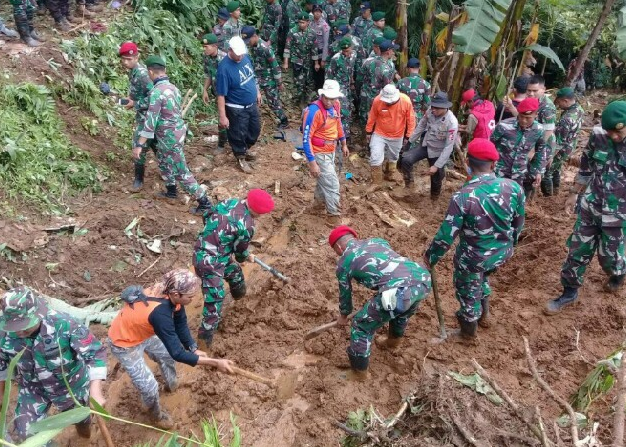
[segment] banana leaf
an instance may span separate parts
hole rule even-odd
[[[455,51],[471,55],[476,55],[488,50],[495,40],[506,14],[507,9],[511,6],[512,0],[467,0],[464,5],[469,17],[469,21],[465,24],[453,31],[453,42],[455,45]]]
[[[616,46],[620,56],[622,59],[626,59],[626,5],[619,10],[618,15],[618,21],[616,33]]]
[[[535,52],[551,60],[563,71],[566,71],[562,63],[556,53],[549,47],[544,46],[536,44],[534,44],[519,49],[518,52],[520,51],[522,52],[527,50]]]

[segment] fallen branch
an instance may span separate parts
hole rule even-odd
[[[142,276],[156,264],[161,258],[160,255],[153,263],[144,270],[137,276],[138,278]]]
[[[528,364],[533,376],[540,386],[568,413],[570,420],[570,430],[573,444],[576,445],[580,440],[578,434],[578,430],[576,414],[570,404],[560,396],[556,394],[552,388],[540,377],[537,369],[536,364],[531,352],[528,340],[524,335],[523,337],[524,345]]]
[[[545,428],[539,407],[540,406],[535,406],[535,417],[539,427],[542,437],[541,441],[543,446],[545,447],[549,447],[551,443],[550,443],[546,434]]]
[[[407,396],[404,400],[404,401],[397,413],[394,416],[388,423],[384,424],[384,428],[388,430],[389,429],[393,427],[399,420],[402,417],[409,407],[409,400],[413,396]]]
[[[556,443],[558,447],[565,447],[564,443],[563,442],[560,437],[560,428],[557,422],[555,421],[554,420],[553,426],[555,434],[556,439]]]
[[[477,440],[469,430],[463,426],[456,415],[451,415],[453,422],[459,431],[463,436],[467,442],[471,445],[475,447],[485,447],[485,444],[482,442]]]
[[[368,437],[367,433],[366,433],[362,431],[358,431],[348,427],[344,424],[338,421],[333,421],[333,425],[347,433],[350,436],[358,438],[361,442],[365,441]]]

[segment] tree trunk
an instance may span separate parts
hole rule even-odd
[[[603,26],[616,0],[606,0],[597,22],[589,38],[576,59],[576,62],[573,68],[567,75],[565,84],[568,86],[572,86],[574,80],[577,79],[581,72],[591,50],[595,44],[599,36]]]
[[[470,54],[463,54],[458,63],[456,69],[454,76],[452,97],[450,99],[453,103],[452,111],[456,115],[460,107],[460,101],[462,93],[465,87],[465,79],[467,71],[472,65],[475,56]]]
[[[427,62],[426,57],[429,53],[431,44],[433,23],[435,18],[434,13],[436,4],[436,0],[428,0],[427,10],[426,11],[424,27],[422,33],[422,39],[419,56],[421,67],[421,75],[424,79],[427,74]],[[403,0],[399,0],[400,3]]]
[[[401,50],[398,60],[396,62],[396,66],[402,78],[408,74],[406,66],[408,61],[408,38],[407,15],[407,5],[406,0],[398,0],[396,8],[396,28],[398,31],[399,39],[399,43]]]

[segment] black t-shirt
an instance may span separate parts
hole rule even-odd
[[[495,116],[496,122],[497,124],[502,118],[502,120],[513,117],[513,115],[506,109],[505,108],[503,113],[502,111],[504,107],[504,106],[502,102],[500,102],[497,107]],[[521,101],[513,99],[512,101],[513,105],[517,108]],[[500,120],[501,113],[502,115],[501,119]]]

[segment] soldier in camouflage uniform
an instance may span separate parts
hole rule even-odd
[[[419,122],[430,105],[430,84],[420,76],[420,63],[418,58],[410,58],[407,64],[407,67],[409,72],[409,76],[404,78],[397,82],[397,88],[411,99],[415,113],[416,121]]]
[[[275,0],[266,0],[267,4],[263,15],[260,33],[264,40],[266,40],[271,46],[274,53],[276,53],[278,48],[278,34],[283,18],[282,19],[283,13],[281,5]]]
[[[90,396],[103,406],[105,402],[100,385],[107,375],[106,350],[88,329],[69,315],[49,309],[44,298],[23,285],[7,291],[0,301],[1,316],[0,321],[0,395],[4,394],[8,366],[12,359],[23,351],[14,373],[14,379],[18,384],[17,403],[14,422],[15,432],[14,442],[21,443],[29,436],[28,429],[32,423],[45,419],[51,405],[61,412],[75,408],[74,398],[83,405],[88,406]],[[90,417],[75,425],[80,437],[90,438]]]
[[[363,40],[373,25],[370,2],[363,2],[360,6],[360,15],[353,20],[352,26],[353,32],[355,36]]]
[[[344,96],[339,98],[341,109],[341,121],[343,125],[345,137],[349,142],[350,136],[350,129],[352,121],[353,105],[354,95],[353,97],[354,87],[354,71],[356,59],[356,54],[352,46],[352,42],[349,37],[345,37],[339,41],[341,51],[335,54],[332,58],[328,67],[326,75],[327,79],[334,79],[339,83],[340,89]]]
[[[360,66],[367,57],[367,55],[363,47],[360,39],[352,35],[348,25],[341,25],[336,30],[335,39],[329,48],[329,57],[326,64],[329,64],[332,57],[341,51],[340,43],[344,37],[348,37],[351,41],[352,49],[355,53],[356,58],[355,63],[355,71],[357,66]]]
[[[496,146],[500,156],[495,168],[495,174],[500,177],[512,179],[525,188],[525,193],[528,194],[538,185],[545,170],[546,147],[543,128],[535,119],[539,105],[536,98],[527,98],[518,105],[518,116],[500,121],[496,126],[490,138]],[[535,155],[530,162],[528,156],[533,150]]]
[[[302,8],[299,2],[295,0],[287,0],[287,1],[283,8],[283,24],[284,28],[285,40],[290,30],[297,26],[300,16],[303,12]],[[307,13],[307,23],[309,18],[309,17]]]
[[[544,139],[546,143],[546,151],[544,161],[544,166],[549,165],[555,153],[556,143],[554,132],[556,124],[556,107],[550,98],[545,95],[545,81],[543,77],[539,75],[535,75],[530,78],[527,90],[527,97],[539,99],[539,109],[537,115],[537,121],[542,125],[544,132]],[[552,178],[544,176],[541,182],[541,190],[544,195],[549,196],[553,195],[553,187]],[[532,183],[531,179],[527,179],[526,189],[530,191],[531,189],[530,183]]]
[[[230,17],[228,11],[224,6],[218,10],[218,23],[213,28],[213,34],[217,35],[218,42],[218,46],[220,49],[224,47],[223,40],[224,42],[223,35],[223,27]]]
[[[546,170],[545,178],[551,179],[553,187],[553,194],[557,196],[560,186],[561,172],[563,164],[568,160],[572,153],[576,148],[578,135],[581,128],[584,116],[584,110],[576,100],[574,89],[566,87],[559,90],[556,97],[556,105],[563,110],[555,129],[556,145],[556,149],[552,161]]]
[[[578,216],[571,235],[567,241],[569,251],[561,271],[561,283],[564,289],[561,296],[548,302],[544,312],[550,315],[558,313],[566,306],[576,301],[578,296],[578,288],[582,286],[586,269],[597,251],[601,267],[609,277],[604,287],[607,292],[617,293],[623,285],[626,274],[626,251],[625,247],[626,211],[626,101],[616,101],[611,103],[603,110],[601,126],[594,127],[582,156],[580,168],[566,203],[566,212],[569,213],[574,204],[578,203]]]
[[[153,86],[146,67],[139,63],[139,54],[137,46],[132,42],[125,42],[120,46],[119,53],[122,65],[129,72],[129,96],[125,99],[129,102],[123,107],[135,110],[135,129],[132,141],[132,148],[136,147],[139,139],[139,133],[143,131],[147,109],[149,102],[149,94]],[[132,190],[137,191],[142,188],[144,180],[146,155],[150,148],[156,154],[156,146],[155,141],[151,138],[146,144],[139,157],[135,162],[135,176]]]
[[[209,90],[214,97],[216,97],[216,93],[215,89],[218,63],[226,56],[226,53],[219,49],[219,38],[214,34],[208,34],[203,36],[202,43],[204,49],[203,60],[203,67],[205,78],[203,93],[203,101],[206,106],[209,102]],[[227,130],[224,128],[219,128],[218,135],[218,141],[217,152],[223,152],[227,141]]]
[[[238,1],[230,1],[226,7],[230,15],[230,17],[225,23],[222,28],[221,40],[223,46],[220,48],[226,53],[228,49],[228,43],[232,37],[241,35],[241,30],[243,26],[241,19],[241,13],[240,6]]]
[[[312,76],[313,64],[319,59],[315,43],[315,34],[309,27],[309,18],[308,14],[301,12],[298,18],[298,25],[290,30],[287,36],[284,54],[283,69],[287,70],[290,61],[292,65],[292,71],[296,89],[294,97],[298,99],[301,106],[308,103],[311,99],[312,91]]]
[[[453,194],[443,223],[424,255],[424,259],[429,269],[433,268],[451,247],[457,235],[460,239],[455,252],[453,278],[456,291],[456,297],[462,307],[457,313],[461,336],[470,338],[475,336],[478,325],[489,328],[489,301],[491,293],[488,277],[511,257],[524,223],[524,195],[522,187],[512,180],[497,177],[492,171],[499,156],[493,143],[483,138],[476,138],[468,144],[468,171],[473,176],[460,190]]]
[[[274,53],[269,43],[261,40],[256,32],[254,27],[250,26],[245,26],[242,30],[242,37],[249,48],[249,55],[254,65],[254,69],[259,87],[263,90],[268,104],[272,111],[279,120],[279,128],[286,128],[288,125],[288,120],[281,103],[279,92],[283,90],[282,79],[282,72]]]
[[[337,263],[336,275],[339,286],[339,308],[340,314],[337,320],[338,326],[344,326],[353,310],[352,295],[352,279],[376,293],[352,319],[350,345],[347,350],[354,378],[358,380],[366,380],[372,341],[377,330],[389,322],[388,338],[381,344],[386,348],[394,349],[399,346],[410,317],[417,311],[420,302],[428,296],[431,286],[430,274],[417,263],[393,251],[388,242],[381,238],[358,240],[356,231],[346,226],[338,226],[330,233],[329,244],[340,258]]]
[[[18,33],[24,43],[31,47],[37,47],[42,45],[43,39],[34,29],[33,20],[36,8],[36,4],[34,0],[10,0],[13,10],[14,19]]]
[[[363,124],[367,123],[367,119],[373,100],[387,84],[393,83],[395,72],[395,68],[391,59],[399,46],[385,39],[380,45],[380,56],[376,56],[368,62],[364,62],[362,69],[361,78],[363,81],[361,88],[359,115]]]
[[[365,36],[361,37],[363,46],[368,54],[372,51],[373,47],[373,43],[376,38],[383,36],[383,31],[385,27],[385,13],[380,11],[372,13],[372,26],[367,32]]]
[[[217,330],[221,317],[222,304],[225,296],[224,281],[228,282],[231,294],[236,301],[246,295],[246,285],[242,269],[238,264],[246,261],[253,262],[254,257],[247,249],[254,235],[255,229],[255,218],[272,211],[274,207],[273,198],[265,190],[255,189],[248,192],[246,200],[232,198],[220,202],[215,205],[212,213],[206,216],[205,227],[200,233],[194,248],[193,263],[196,274],[200,277],[204,300],[202,319],[198,332],[198,339],[208,347],[212,342],[214,332]]]
[[[178,198],[176,184],[177,180],[186,192],[196,198],[198,205],[194,212],[202,213],[210,209],[210,203],[206,188],[198,183],[188,168],[183,150],[187,129],[181,114],[181,96],[179,91],[174,85],[170,83],[165,70],[165,61],[159,56],[151,56],[145,60],[149,73],[154,86],[150,93],[149,102],[143,129],[139,134],[139,140],[133,151],[133,156],[138,160],[149,139],[155,139],[158,153],[159,167],[162,176],[165,181],[167,191],[159,193],[158,198],[174,200]]]

